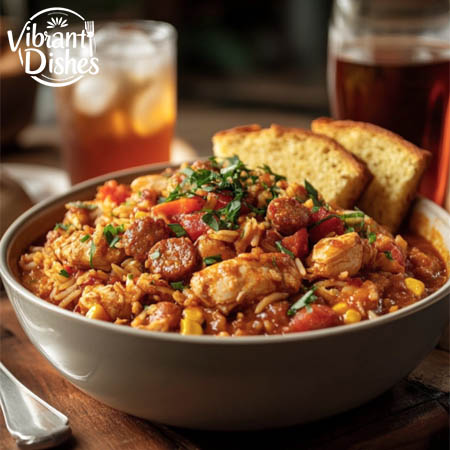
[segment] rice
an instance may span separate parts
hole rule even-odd
[[[262,299],[260,301],[255,308],[254,312],[257,314],[261,313],[268,305],[274,302],[286,299],[287,298],[289,294],[285,293],[276,292],[266,296]]]

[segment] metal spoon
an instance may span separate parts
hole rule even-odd
[[[4,416],[7,429],[16,440],[17,445],[21,448],[32,449],[43,449],[53,447],[63,442],[71,435],[71,431],[67,417],[45,402],[33,393],[22,384],[8,371],[4,365],[0,361],[0,403]]]

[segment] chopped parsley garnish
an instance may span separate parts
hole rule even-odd
[[[220,227],[219,222],[214,212],[206,212],[202,217],[202,221],[215,231],[219,231]]]
[[[124,225],[120,225],[116,227],[111,224],[109,224],[103,228],[103,234],[110,248],[114,248],[117,243],[120,239],[119,233],[123,233],[124,231]]]
[[[319,207],[324,205],[324,202],[319,199],[318,195],[319,195],[317,190],[312,185],[309,181],[305,179],[304,182],[305,188],[308,194],[308,196],[312,199],[314,207]]]
[[[61,269],[63,270],[60,270],[59,275],[60,275],[64,277],[69,278],[70,276],[70,275],[65,269]]]
[[[186,230],[179,224],[175,223],[171,224],[168,224],[168,225],[174,234],[178,237],[186,236],[187,234]]]
[[[219,163],[214,157],[209,160],[213,169],[186,167],[180,171],[184,176],[183,181],[175,187],[164,200],[166,203],[181,198],[198,196],[206,200],[206,193],[223,194],[230,196],[231,200],[222,208],[215,210],[209,209],[203,210],[202,221],[215,231],[224,230],[231,230],[239,228],[237,221],[244,205],[257,215],[264,215],[268,206],[257,208],[246,201],[249,186],[257,184],[260,176],[251,172],[236,155],[225,159],[224,163]],[[266,189],[271,192],[271,198],[267,200],[267,204],[280,193],[280,189],[277,185],[269,186],[265,185]],[[262,168],[266,173],[273,175],[276,181],[285,179],[280,175],[273,173],[267,165]]]
[[[186,286],[184,285],[182,281],[177,281],[179,282],[171,282],[170,284],[173,289],[182,291]]]
[[[85,234],[80,240],[81,242],[85,242],[91,238],[91,235],[89,234]]]
[[[293,316],[296,312],[305,307],[306,307],[308,312],[311,312],[312,308],[311,310],[310,304],[317,300],[317,296],[314,293],[316,286],[312,286],[312,288],[310,289],[298,300],[288,309],[287,314],[289,316]]]
[[[98,207],[97,205],[83,202],[71,202],[67,204],[69,207],[76,208],[92,210],[96,209]]]
[[[287,249],[282,245],[281,241],[278,241],[274,243],[279,251],[288,255],[293,259],[295,259],[295,257],[294,253]]]
[[[365,216],[366,215],[362,212],[358,211],[356,212],[343,214],[339,216],[341,219],[346,220],[344,219],[360,218],[364,218]]]
[[[96,246],[93,239],[92,238],[89,254],[89,263],[91,268],[94,268],[93,263],[93,256],[96,250]]]
[[[392,255],[390,251],[385,251],[384,253],[387,258],[388,259],[392,261],[393,261],[393,259]]]
[[[54,230],[61,229],[65,231],[67,231],[70,226],[69,224],[57,223],[54,228]]]
[[[222,257],[219,253],[218,255],[215,255],[204,258],[203,260],[206,266],[209,266],[222,261]]]
[[[156,250],[156,251],[150,254],[150,258],[153,260],[154,260],[158,259],[161,255],[160,251],[158,250]]]
[[[128,273],[127,277],[129,280],[133,280],[134,276],[132,273]]]
[[[373,244],[376,240],[376,233],[372,232],[370,232],[369,234],[368,232],[368,236],[367,234],[369,244]]]

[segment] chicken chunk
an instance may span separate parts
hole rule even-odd
[[[53,241],[51,245],[56,257],[65,264],[81,269],[87,269],[92,268],[109,271],[111,268],[111,263],[120,264],[125,258],[124,249],[110,248],[103,234],[103,228],[99,224],[91,238],[84,240],[87,232],[81,231],[75,231],[69,234],[65,233]]]
[[[205,234],[200,236],[197,240],[195,245],[202,260],[206,258],[216,256],[220,256],[222,261],[235,257],[235,252],[231,246],[225,242],[214,239]]]
[[[264,253],[258,254],[248,253],[210,266],[194,274],[191,280],[191,289],[204,305],[210,307],[215,306],[225,314],[227,314],[238,306],[251,304],[270,294],[277,292],[292,294],[297,292],[301,285],[301,276],[294,262],[288,255],[280,253]]]
[[[332,278],[336,277],[342,272],[348,272],[348,276],[356,275],[363,265],[366,259],[369,259],[370,255],[366,255],[366,248],[362,240],[356,232],[353,232],[334,237],[323,238],[316,244],[307,260],[308,270],[313,276],[328,278]]]
[[[132,303],[126,294],[124,289],[119,282],[112,285],[105,285],[86,286],[81,297],[80,297],[77,308],[84,316],[90,308],[98,304],[101,305],[113,322],[115,319],[129,319],[132,312]]]

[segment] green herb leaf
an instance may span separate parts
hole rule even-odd
[[[210,212],[208,212],[202,216],[202,221],[215,231],[219,231],[220,228],[218,219],[217,218],[214,213]]]
[[[98,207],[97,205],[83,202],[71,202],[67,204],[67,206],[75,208],[85,209],[92,210],[96,209]]]
[[[94,268],[93,263],[93,256],[96,250],[96,246],[93,239],[92,238],[89,254],[89,263],[91,268]]]
[[[171,282],[170,284],[173,289],[182,291],[186,286],[184,285],[182,281],[177,281],[179,282]]]
[[[188,176],[189,177],[190,177],[194,174],[194,170],[190,167],[185,167],[187,168],[182,169],[180,172]]]
[[[365,216],[366,215],[362,212],[359,212],[358,210],[358,212],[343,214],[339,216],[341,219],[346,220],[344,219],[360,218],[364,218]]]
[[[311,210],[312,213],[318,212],[320,209],[320,207],[318,206],[313,206],[313,208]]]
[[[323,206],[323,202],[319,199],[318,195],[318,191],[314,188],[314,186],[305,179],[304,182],[305,188],[309,196],[313,201],[314,206],[318,207]]]
[[[220,262],[222,261],[222,257],[219,253],[218,255],[215,255],[204,258],[203,260],[206,266],[209,266],[218,262]]]
[[[376,233],[372,232],[371,232],[366,236],[368,236],[368,240],[369,244],[373,244],[376,240]]]
[[[117,235],[120,233],[124,233],[124,225],[120,225],[116,227],[111,224],[109,224],[103,228],[103,234],[110,248],[114,248],[114,247],[120,239],[121,238]]]
[[[291,251],[287,249],[282,245],[281,241],[278,241],[274,243],[279,251],[288,255],[293,259],[295,259],[295,255]]]
[[[172,224],[168,224],[168,225],[174,234],[178,237],[186,236],[187,234],[186,230],[179,224],[178,223],[174,223]]]
[[[311,289],[310,289],[298,300],[288,309],[287,314],[288,316],[292,316],[296,314],[296,312],[306,306],[308,311],[308,306],[316,300],[317,300],[317,296],[313,294],[316,288],[314,285]],[[311,309],[310,306],[309,309]]]
[[[133,280],[134,276],[132,273],[128,273],[127,276],[127,277],[129,280]]]
[[[65,231],[67,231],[69,229],[70,225],[68,225],[61,223],[57,223],[54,228],[54,230],[61,229]]]
[[[63,270],[60,270],[59,275],[60,275],[64,277],[69,278],[70,276],[70,275],[65,269],[61,269]]]
[[[91,235],[89,234],[85,234],[80,240],[81,242],[85,242],[91,238]]]
[[[158,259],[161,255],[159,250],[156,250],[156,251],[150,254],[150,258],[153,260],[154,260]]]
[[[384,253],[387,258],[388,259],[392,261],[393,261],[393,259],[392,255],[390,251],[385,251]]]

